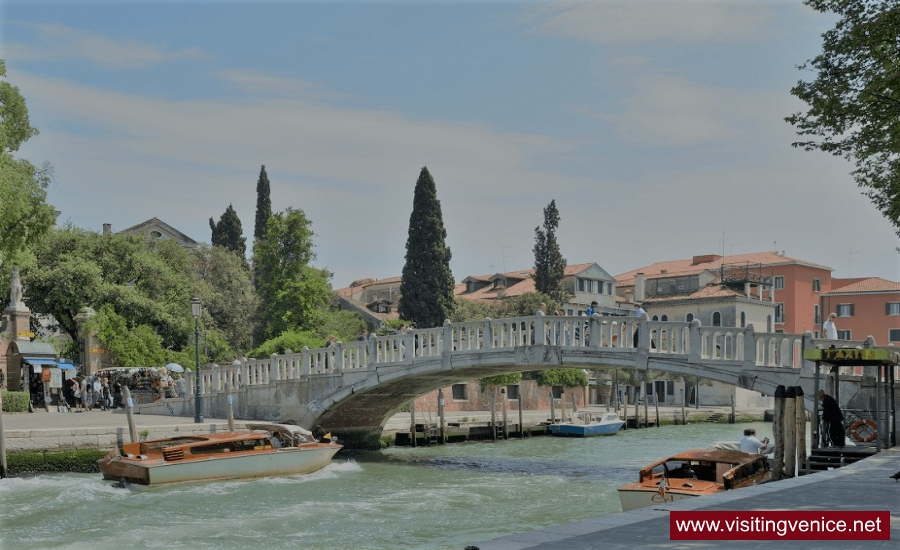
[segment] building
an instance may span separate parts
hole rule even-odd
[[[869,336],[873,337],[877,345],[900,344],[900,283],[894,282],[879,278],[867,278],[863,279],[832,279],[832,290],[822,293],[820,297],[820,309],[823,322],[832,311],[837,314],[836,324],[839,339],[854,340],[864,340]]]
[[[597,301],[599,313],[607,315],[627,315],[631,311],[622,307],[616,291],[616,279],[596,263],[584,263],[565,266],[563,285],[567,295],[566,301],[562,306],[567,315],[581,315],[593,301]],[[469,300],[488,302],[516,296],[536,291],[533,278],[534,270],[531,269],[486,275],[465,277],[456,289],[455,296]]]
[[[771,321],[767,318],[763,323],[756,317],[752,323],[745,314],[745,320],[759,331],[797,333],[821,331],[821,296],[832,289],[831,268],[773,252],[761,252],[727,256],[712,254],[696,256],[688,259],[659,262],[618,275],[616,281],[621,296],[652,304],[662,298],[671,300],[677,297],[689,298],[694,293],[713,285],[728,289],[760,302],[769,301],[774,305]],[[734,323],[721,319],[722,326],[741,326],[740,307],[736,305]],[[703,325],[714,325],[711,315],[708,322],[702,319]],[[679,320],[686,320],[688,311],[678,313],[685,316]],[[649,315],[660,312],[648,310]]]
[[[142,234],[147,238],[153,240],[164,240],[169,239],[174,240],[182,246],[186,248],[193,249],[198,247],[200,243],[194,240],[165,222],[155,217],[128,228],[117,232],[119,234]],[[108,234],[112,232],[111,224],[105,223],[103,226],[103,233]]]

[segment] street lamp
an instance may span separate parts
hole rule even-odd
[[[191,301],[191,307],[192,315],[195,321],[195,406],[194,423],[203,423],[203,417],[201,411],[200,371],[199,342],[199,320],[202,310],[202,304],[200,298],[194,297]]]

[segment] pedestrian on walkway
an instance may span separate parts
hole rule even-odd
[[[841,448],[845,446],[845,433],[843,425],[844,418],[841,410],[837,402],[832,396],[828,395],[821,388],[818,393],[818,397],[821,402],[822,420],[825,428],[824,433],[826,446],[832,446]]]

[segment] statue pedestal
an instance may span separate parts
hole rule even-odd
[[[31,312],[29,308],[23,304],[17,305],[11,305],[4,310],[4,314],[9,320],[6,330],[6,334],[10,340],[19,340],[32,341],[30,326]]]

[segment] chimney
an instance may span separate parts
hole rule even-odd
[[[634,301],[639,303],[644,301],[645,297],[645,277],[644,273],[638,273],[635,275],[634,296]]]
[[[108,235],[112,233],[111,224],[109,223],[104,223],[103,226],[103,235]]]

